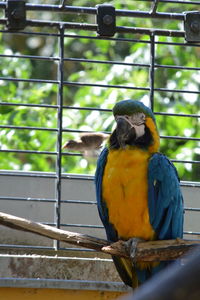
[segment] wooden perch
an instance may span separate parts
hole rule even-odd
[[[93,249],[97,251],[105,253],[122,257],[130,257],[130,249],[128,249],[127,244],[123,241],[119,241],[115,243],[110,244],[107,240],[101,239],[87,235],[83,234],[76,233],[63,230],[39,223],[31,221],[27,219],[16,217],[16,216],[0,212],[0,224],[14,229],[26,231],[41,235],[46,237],[64,242],[83,247]],[[152,261],[173,260],[185,254],[190,250],[199,245],[200,245],[200,241],[190,241],[178,239],[174,240],[166,240],[158,241],[138,242],[137,249],[135,259],[137,261]]]

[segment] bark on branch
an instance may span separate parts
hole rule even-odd
[[[107,240],[101,239],[87,235],[83,234],[76,233],[63,230],[39,223],[31,221],[27,219],[16,217],[16,216],[0,212],[0,224],[14,229],[26,231],[64,242],[83,247],[96,250],[97,251],[113,255],[124,257],[130,257],[130,249],[128,249],[127,244],[123,241],[119,241],[115,243],[110,244]],[[138,242],[137,249],[135,259],[137,261],[152,261],[173,260],[185,254],[190,250],[199,245],[200,245],[200,241],[189,241],[178,239],[174,240],[153,241],[143,242]]]

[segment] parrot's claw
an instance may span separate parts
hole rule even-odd
[[[144,241],[143,239],[139,238],[133,238],[129,239],[126,243],[128,248],[130,252],[130,257],[133,264],[137,263],[136,262],[135,255],[136,257],[137,246],[138,242],[140,242]]]

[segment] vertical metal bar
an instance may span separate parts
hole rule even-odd
[[[151,14],[156,14],[158,5],[159,4],[159,0],[154,0],[154,1],[151,8],[150,13]]]
[[[149,73],[150,89],[150,105],[153,112],[154,109],[154,78],[155,80],[154,75],[155,59],[155,35],[152,33],[150,37],[151,44],[150,45],[150,66]]]
[[[57,150],[56,171],[56,193],[55,216],[54,216],[57,229],[58,228],[60,228],[60,221],[61,199],[61,182],[62,164],[61,166],[62,160],[62,126],[63,104],[63,92],[64,70],[64,28],[61,23],[59,33],[60,33],[59,38],[59,52],[58,73],[58,78],[59,84],[58,89],[57,106],[58,104],[57,119],[58,132],[57,135]],[[55,249],[58,250],[59,246],[59,242],[55,240],[54,245]]]

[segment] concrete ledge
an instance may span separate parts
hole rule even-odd
[[[63,257],[40,255],[19,255],[1,254],[0,257],[0,278],[33,278],[37,280],[41,278],[49,279],[62,280],[66,280],[101,281],[115,282],[121,282],[117,272],[111,259],[99,258],[95,258]]]
[[[122,283],[116,282],[91,281],[77,280],[66,280],[44,279],[36,279],[22,278],[24,279],[18,278],[0,278],[0,287],[29,288],[60,289],[80,290],[90,290],[107,291],[128,292],[132,290],[132,289],[126,286]]]

